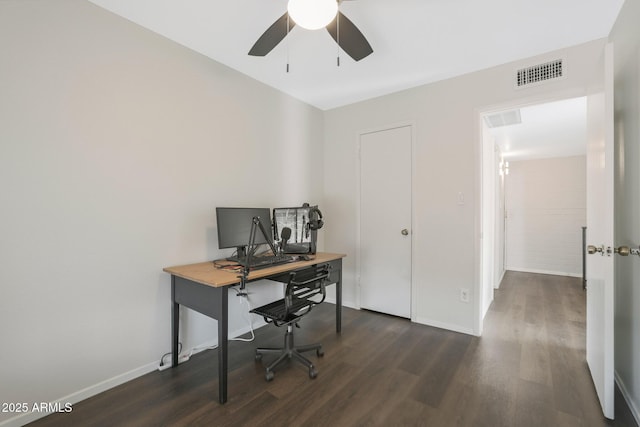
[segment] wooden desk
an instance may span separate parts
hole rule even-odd
[[[164,268],[163,270],[171,275],[172,323],[172,366],[176,367],[178,363],[179,319],[179,306],[183,305],[217,320],[218,326],[218,357],[219,401],[224,404],[227,400],[228,342],[228,286],[241,284],[243,274],[216,268],[212,261],[194,264]],[[265,279],[280,281],[286,280],[287,273],[296,270],[315,265],[329,263],[332,267],[330,281],[336,284],[336,332],[341,332],[342,284],[342,259],[345,254],[323,253],[318,252],[312,260],[283,264],[252,271],[247,278],[247,282]]]

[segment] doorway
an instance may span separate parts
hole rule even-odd
[[[587,97],[579,97],[536,104],[520,105],[481,114],[482,138],[482,179],[481,194],[482,206],[481,289],[480,326],[493,297],[493,290],[498,288],[505,271],[510,270],[538,273],[582,276],[582,226],[586,225],[585,174],[587,128]]]
[[[535,251],[549,257],[549,243],[556,239],[540,240],[540,232],[535,227],[544,227],[544,218],[540,217],[534,228],[521,233],[520,240],[514,240],[511,235],[515,219],[522,220],[522,216],[515,218],[510,214],[529,216],[535,208],[511,212],[506,194],[506,188],[514,177],[514,167],[536,159],[568,158],[574,156],[586,156],[587,127],[586,96],[531,104],[505,106],[500,109],[480,113],[481,137],[481,206],[480,223],[481,233],[480,278],[478,287],[477,330],[481,335],[483,319],[493,299],[493,291],[498,288],[506,270],[513,267],[515,245],[522,251]],[[520,271],[547,273],[567,271],[544,267],[544,263],[533,265],[531,259],[526,263],[514,267]],[[581,226],[585,225],[583,220],[576,228],[574,236],[578,243],[575,248],[577,258],[581,257]],[[534,248],[530,247],[531,239],[543,242]],[[547,185],[547,189],[558,190],[558,185]],[[554,250],[559,254],[564,249],[554,246]],[[586,185],[586,175],[581,182]],[[535,262],[542,262],[534,257]],[[542,171],[541,177],[547,172]]]

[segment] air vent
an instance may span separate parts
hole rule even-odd
[[[521,124],[521,120],[520,109],[514,110],[506,111],[485,116],[484,117],[486,123],[489,128],[493,128],[511,125],[517,124]]]
[[[559,59],[553,61],[517,70],[517,77],[516,86],[521,87],[541,82],[552,79],[563,77],[563,59]]]

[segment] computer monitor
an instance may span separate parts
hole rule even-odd
[[[286,244],[282,246],[283,253],[294,254],[316,254],[316,248],[317,231],[310,228],[309,223],[312,219],[317,219],[314,213],[314,209],[317,209],[317,205],[313,207],[306,205],[299,207],[286,207],[273,209],[274,236],[274,240],[280,240],[280,235],[281,231],[284,227],[288,227],[291,231],[291,235]]]
[[[232,248],[236,248],[238,257],[242,257],[246,256],[246,249],[249,242],[252,225],[254,217],[258,217],[269,238],[272,229],[271,227],[270,208],[251,208],[229,207],[217,207],[216,212],[218,235],[218,245],[219,249]],[[265,238],[260,230],[256,231],[254,244],[265,244],[269,243]]]

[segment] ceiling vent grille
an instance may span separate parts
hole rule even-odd
[[[549,62],[517,70],[516,85],[517,87],[521,87],[541,82],[552,79],[563,77],[564,73],[563,62],[562,58]]]
[[[521,123],[521,117],[520,110],[513,110],[505,111],[485,116],[484,117],[486,123],[489,128],[493,128],[507,126]]]

